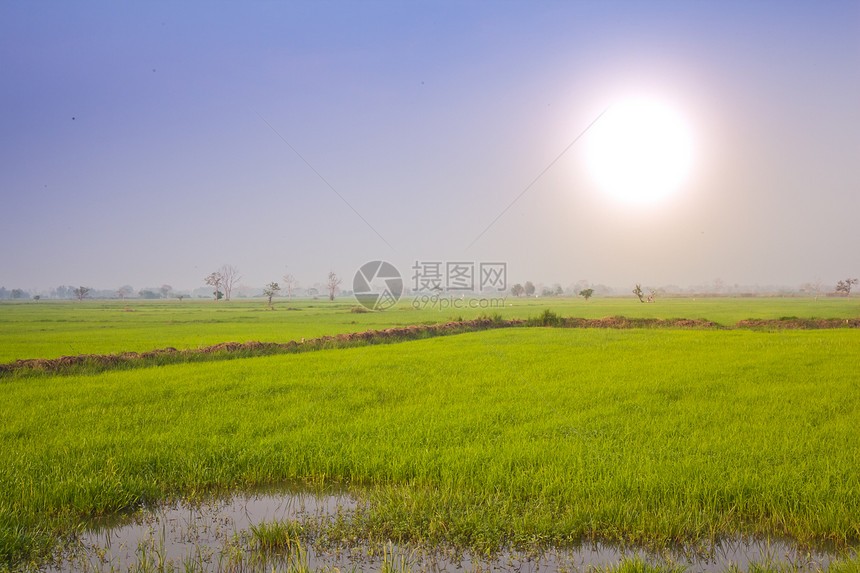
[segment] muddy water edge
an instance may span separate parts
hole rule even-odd
[[[559,548],[536,548],[531,551],[504,550],[490,554],[472,554],[455,548],[397,545],[385,540],[374,542],[356,539],[339,539],[328,534],[339,520],[349,520],[361,507],[362,492],[341,487],[311,488],[293,485],[268,487],[190,500],[182,499],[85,524],[77,535],[52,559],[47,572],[136,571],[295,571],[302,570],[399,572],[414,571],[446,572],[463,571],[507,571],[527,573],[572,572],[616,565],[626,559],[639,558],[654,564],[674,564],[691,573],[717,573],[730,570],[747,571],[757,564],[788,563],[795,572],[825,571],[831,561],[856,553],[856,548],[838,551],[834,548],[801,546],[789,539],[727,539],[694,548],[674,547],[651,552],[635,546],[622,547],[603,543],[585,543]]]

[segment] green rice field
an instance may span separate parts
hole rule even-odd
[[[359,491],[360,507],[338,530],[344,538],[494,551],[502,547],[557,546],[591,540],[644,546],[689,545],[735,536],[770,536],[850,551],[860,543],[860,330],[849,327],[823,330],[710,328],[599,329],[516,327],[386,344],[244,359],[67,374],[33,373],[0,378],[0,569],[36,566],[60,541],[88,520],[177,496],[267,484],[337,484]],[[74,354],[194,348],[229,341],[286,341],[319,336],[496,314],[505,319],[534,317],[548,309],[564,317],[706,318],[728,328],[748,318],[858,318],[860,303],[839,299],[759,298],[663,299],[652,305],[626,299],[508,299],[504,308],[414,309],[405,303],[385,313],[357,313],[348,301],[279,301],[267,312],[264,302],[33,302],[0,305],[0,362]],[[832,570],[857,570],[860,560],[848,560]]]
[[[860,318],[860,303],[837,298],[823,298],[818,301],[808,298],[664,298],[653,304],[644,304],[633,298],[593,298],[587,302],[581,298],[524,298],[508,297],[501,306],[481,308],[481,301],[458,301],[460,308],[449,305],[442,308],[428,306],[416,311],[408,300],[385,312],[354,313],[357,303],[348,298],[343,301],[280,300],[274,304],[275,311],[268,311],[264,300],[234,300],[229,303],[205,301],[89,301],[82,303],[67,301],[47,301],[0,304],[0,363],[29,358],[52,358],[66,355],[144,351],[165,347],[194,348],[230,341],[282,342],[335,334],[416,324],[432,324],[459,318],[468,319],[495,313],[506,319],[534,317],[549,308],[559,315],[592,318],[620,315],[628,317],[705,319],[728,326],[749,318],[772,319],[790,316],[805,318]]]

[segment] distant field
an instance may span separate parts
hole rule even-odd
[[[303,480],[375,485],[348,534],[484,548],[501,543],[560,543],[590,537],[645,542],[691,542],[744,531],[844,543],[860,541],[860,448],[860,386],[856,374],[858,330],[794,331],[585,330],[533,328],[497,330],[391,345],[203,364],[168,366],[94,375],[27,378],[0,382],[0,443],[0,556],[30,550],[83,519],[178,492],[221,486]]]
[[[350,311],[357,303],[345,297],[332,302],[326,300],[276,301],[275,311],[267,311],[264,300],[223,302],[199,301],[116,301],[0,303],[0,363],[29,358],[53,358],[65,355],[143,351],[171,346],[178,349],[195,348],[230,341],[284,342],[326,335],[424,323],[444,322],[457,318],[471,319],[484,314],[499,314],[504,318],[529,318],[548,308],[563,316],[594,318],[618,315],[637,317],[706,319],[728,326],[747,318],[777,318],[785,316],[851,318],[860,317],[860,302],[842,299],[778,298],[664,298],[652,304],[644,304],[633,298],[593,298],[587,302],[580,298],[549,298],[531,299],[508,297],[504,307],[480,308],[480,302],[457,301],[462,307],[413,309],[407,300],[389,311],[359,314]]]
[[[390,539],[480,550],[506,544],[559,544],[594,538],[647,544],[698,543],[744,532],[855,546],[860,539],[860,379],[856,376],[860,329],[811,330],[565,329],[520,327],[389,344],[206,363],[147,366],[127,371],[0,378],[0,569],[34,555],[89,518],[182,493],[281,482],[345,483],[360,487],[361,509],[336,535],[358,539]],[[497,314],[505,318],[535,318],[548,308],[562,316],[598,318],[612,316],[709,319],[728,326],[746,318],[857,317],[860,303],[839,299],[665,299],[650,305],[627,299],[552,299],[510,299],[503,309],[415,310],[404,304],[383,313],[354,313],[352,301],[278,301],[275,311],[266,311],[264,302],[32,302],[0,305],[0,361],[83,353],[107,353],[163,347],[192,348],[227,341],[277,341]]]

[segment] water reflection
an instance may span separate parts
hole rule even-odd
[[[358,506],[355,497],[344,491],[326,492],[270,490],[211,499],[201,502],[175,502],[125,518],[119,523],[96,523],[81,535],[78,543],[51,566],[48,572],[129,571],[234,571],[241,570],[294,571],[298,568],[323,569],[330,571],[367,571],[451,573],[466,571],[492,571],[525,573],[584,572],[593,567],[606,567],[636,556],[655,564],[672,563],[684,566],[689,573],[724,572],[732,565],[745,572],[755,563],[782,562],[792,563],[798,572],[825,570],[835,553],[800,548],[787,540],[728,540],[692,551],[679,549],[648,553],[634,547],[626,548],[601,544],[587,544],[535,553],[508,552],[492,555],[455,554],[443,548],[401,548],[391,545],[373,547],[356,544],[305,542],[301,549],[264,554],[258,552],[250,529],[262,523],[329,520],[348,517]]]

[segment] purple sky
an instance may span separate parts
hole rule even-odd
[[[177,2],[3,2],[0,6],[0,196],[0,286],[44,290],[63,284],[108,288],[171,285],[181,290],[202,286],[204,276],[226,262],[239,268],[246,284],[258,287],[291,271],[306,285],[323,280],[330,269],[348,279],[366,260],[388,259],[406,274],[414,261],[506,261],[511,281],[669,284],[797,284],[818,278],[828,283],[860,273],[860,2],[389,2]],[[588,177],[582,148],[588,136],[575,145],[468,250],[468,246],[611,101],[642,93],[657,94],[687,118],[695,137],[694,171],[681,190],[665,201],[646,206],[618,203]],[[293,146],[336,191],[331,189],[288,145]]]

